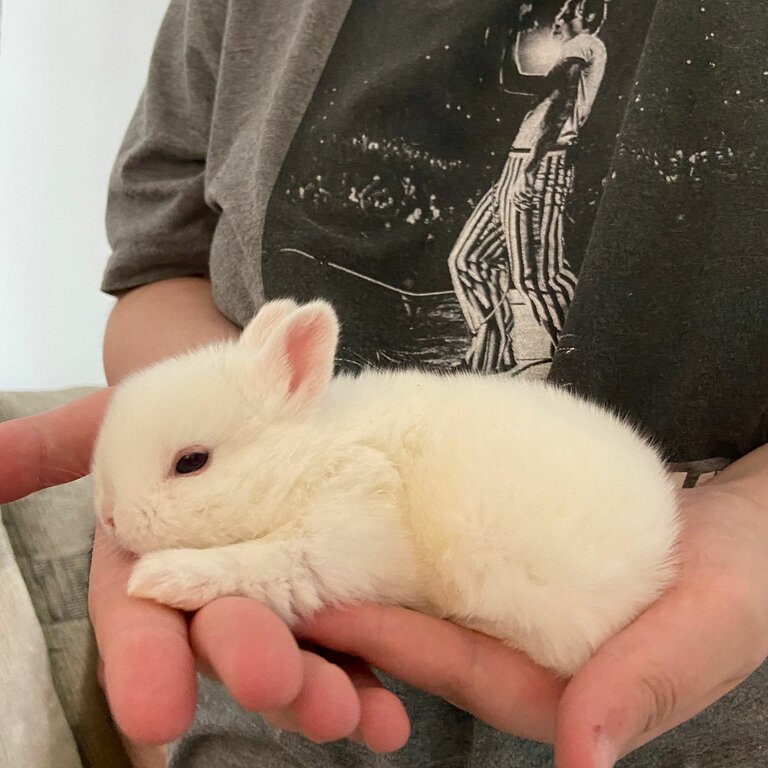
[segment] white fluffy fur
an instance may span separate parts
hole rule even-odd
[[[647,607],[674,578],[674,545],[680,530],[674,491],[655,450],[633,430],[603,409],[540,383],[470,375],[444,376],[416,372],[366,372],[357,377],[329,378],[339,330],[333,309],[320,301],[301,307],[284,302],[267,304],[236,343],[210,346],[156,365],[126,380],[115,393],[98,438],[93,465],[97,512],[102,519],[112,515],[118,540],[141,556],[129,584],[129,592],[191,611],[224,594],[243,594],[261,600],[289,623],[325,604],[363,599],[407,605],[499,637],[560,674],[570,675],[607,639]],[[189,446],[208,447],[212,458],[200,474],[175,477],[171,470],[176,453]]]

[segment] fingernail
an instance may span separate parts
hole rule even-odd
[[[605,737],[600,737],[596,745],[594,768],[613,768],[618,758],[618,748]]]

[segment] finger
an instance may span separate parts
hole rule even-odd
[[[753,669],[742,666],[741,660],[749,656],[749,650],[738,647],[741,640],[725,629],[719,634],[712,627],[739,627],[738,617],[728,617],[722,593],[701,591],[692,592],[683,585],[673,588],[626,629],[608,641],[574,677],[564,692],[559,710],[555,747],[558,764],[568,768],[606,768],[613,765],[618,758],[694,716],[744,680]]]
[[[331,662],[344,671],[354,687],[358,697],[360,714],[358,726],[346,737],[362,744],[372,751],[380,753],[394,752],[404,746],[410,736],[410,724],[403,705],[395,695],[385,689],[366,664],[360,660],[350,656],[329,651],[312,645],[311,651]],[[293,706],[281,710],[270,711],[264,715],[272,724],[284,730],[301,733],[302,728]]]
[[[352,736],[360,721],[360,702],[354,687],[344,671],[320,656],[309,651],[302,650],[303,678],[301,689],[289,706],[281,710],[263,712],[265,719],[281,728],[300,732],[313,741],[322,743]]]
[[[357,728],[350,738],[366,745],[372,752],[385,753],[396,751],[405,745],[410,735],[410,723],[404,707],[396,695],[386,689],[373,673],[368,665],[359,658],[322,649],[321,654],[343,669],[356,689],[360,703],[360,721]]]
[[[88,473],[92,448],[112,390],[107,388],[45,412],[0,424],[0,503],[7,503],[44,488],[78,479]]]
[[[416,687],[444,698],[495,727],[533,739],[551,742],[554,736],[555,709],[564,683],[520,653],[505,647],[500,641],[444,621],[399,607],[365,604],[349,608],[324,610],[298,628],[297,632],[327,647],[360,657],[373,666]]]
[[[195,668],[193,656],[188,643],[186,621],[181,613],[153,602],[127,596],[126,585],[134,561],[117,549],[110,538],[97,526],[94,544],[89,593],[89,609],[103,666],[102,679],[113,716],[118,726],[130,740],[140,744],[155,745],[169,742],[183,734],[193,719],[196,701]]]
[[[410,723],[404,708],[395,695],[383,688],[373,687],[359,690],[361,717],[354,737],[370,750],[377,753],[389,753],[401,749],[407,742],[410,736]]]
[[[190,640],[196,656],[227,688],[238,703],[245,709],[258,712],[287,706],[299,693],[302,684],[303,662],[297,643],[287,626],[273,613],[257,602],[248,598],[232,596],[215,600],[197,611],[190,624]]]
[[[357,689],[360,703],[360,720],[354,735],[355,739],[363,743],[373,752],[382,753],[394,752],[406,744],[410,735],[410,724],[408,716],[400,700],[392,693],[379,684],[365,685],[358,679],[352,678]]]

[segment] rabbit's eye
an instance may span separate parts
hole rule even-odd
[[[209,456],[208,452],[193,452],[182,455],[175,464],[175,473],[179,475],[188,474],[198,471],[207,463]]]

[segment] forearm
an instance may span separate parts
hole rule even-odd
[[[156,361],[209,342],[237,337],[239,329],[222,315],[214,304],[209,279],[194,277],[184,277],[160,281],[132,289],[119,298],[108,319],[103,344],[103,357],[105,374],[109,384],[116,384],[127,375]]]
[[[540,129],[532,144],[528,157],[526,171],[533,171],[552,146],[555,145],[567,118],[570,105],[564,93],[556,93],[552,99],[541,122]]]
[[[526,173],[531,173],[550,149],[557,144],[561,132],[569,116],[573,113],[573,109],[577,96],[579,78],[584,62],[569,59],[554,67],[547,77],[550,92],[549,99],[545,112],[540,121],[538,133],[532,142],[531,149],[526,167]]]

